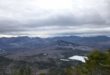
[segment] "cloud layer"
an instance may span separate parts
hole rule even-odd
[[[34,36],[46,37],[50,36],[71,35],[79,35],[83,36],[83,35],[87,36],[94,35],[105,35],[110,36],[110,1],[108,0],[0,0],[0,36],[19,36],[23,35]]]

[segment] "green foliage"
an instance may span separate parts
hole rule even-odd
[[[70,62],[62,62],[57,60],[49,59],[50,62],[47,63],[43,62],[38,62],[35,64],[38,64],[41,68],[38,67],[38,69],[42,70],[42,68],[45,69],[49,69],[49,70],[48,74],[46,71],[46,74],[45,73],[41,73],[38,75],[106,75],[110,75],[110,50],[109,50],[105,52],[101,52],[97,50],[95,50],[89,54],[88,55],[87,57],[89,58],[85,60],[87,61],[84,63],[80,63],[76,64],[79,66],[73,65],[76,63]],[[12,67],[14,68],[8,68],[11,69],[11,74],[7,74],[6,71],[8,65],[9,67],[9,65],[12,61],[12,60],[2,57],[0,57],[0,75],[33,75],[32,72],[32,66],[30,65],[31,64],[23,61],[12,62],[14,63],[12,64],[17,64]],[[81,65],[78,65],[79,64]]]
[[[88,57],[87,55],[88,59],[86,59],[86,63],[76,66],[72,66],[72,65],[69,67],[58,68],[51,70],[49,75],[110,75],[110,50],[109,50],[106,52],[101,52],[97,50],[95,50],[89,54],[88,53]]]
[[[38,75],[47,75],[45,73],[41,73]]]
[[[66,68],[64,72],[65,72],[65,75],[73,75],[73,68],[71,67],[67,67],[69,68]]]
[[[26,65],[27,66],[21,66],[21,67],[17,69],[12,72],[13,75],[32,75],[32,72],[30,67]]]
[[[110,52],[106,51],[108,52],[104,52],[94,51],[88,55],[88,60],[86,60],[86,62],[82,67],[86,68],[81,70],[84,72],[85,72],[86,75],[109,75],[110,73]]]

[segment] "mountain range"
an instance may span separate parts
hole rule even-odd
[[[53,56],[53,57],[57,55],[57,56],[61,56],[61,54],[63,54],[67,53],[66,56],[69,53],[71,56],[71,53],[79,53],[81,51],[92,51],[94,49],[101,49],[99,50],[103,51],[110,48],[110,37],[105,36],[101,36],[87,37],[74,36],[70,36],[54,37],[44,38],[36,37],[32,37],[24,36],[22,37],[17,37],[5,38],[7,37],[0,38],[0,52],[2,52],[4,53],[5,50],[8,54],[11,54],[11,57],[19,55],[17,56],[24,56],[41,54],[47,54],[51,56],[49,57]]]

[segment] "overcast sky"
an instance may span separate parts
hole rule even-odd
[[[86,36],[101,35],[105,35],[110,36],[110,0],[0,0],[0,37],[6,36],[7,37],[15,36],[34,36],[45,37],[54,36],[71,35],[77,35]]]

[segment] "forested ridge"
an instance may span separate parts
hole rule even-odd
[[[101,52],[97,50],[95,50],[91,52],[87,55],[88,59],[84,59],[87,61],[84,63],[80,63],[74,66],[70,63],[69,62],[65,63],[67,62],[60,63],[57,61],[55,61],[51,59],[51,62],[47,64],[46,62],[44,66],[44,64],[45,63],[41,62],[42,64],[43,65],[39,67],[39,69],[47,68],[45,69],[47,70],[43,71],[38,70],[38,68],[35,68],[39,66],[39,64],[33,64],[28,62],[22,61],[16,61],[0,56],[0,75],[110,75],[110,50],[108,50],[105,52]],[[46,66],[48,67],[45,67]]]

